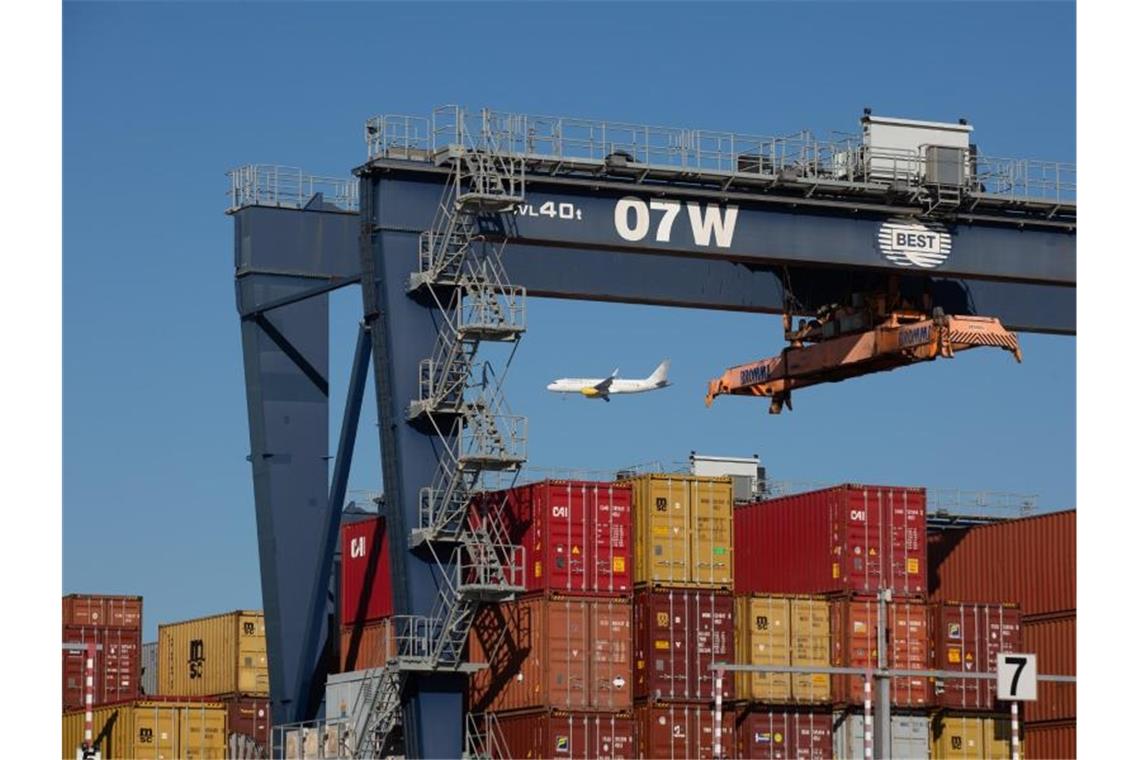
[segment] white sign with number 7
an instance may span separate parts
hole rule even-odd
[[[998,699],[1008,701],[1037,701],[1037,667],[1035,654],[1001,653],[998,656],[997,667]]]

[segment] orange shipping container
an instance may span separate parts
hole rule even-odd
[[[1077,756],[1077,729],[1075,720],[1052,723],[1025,724],[1022,728],[1023,756],[1029,760],[1074,760]]]
[[[142,615],[142,596],[72,594],[62,597],[62,622],[64,626],[141,629]]]
[[[1036,653],[1038,674],[1076,675],[1076,614],[1057,617],[1023,621],[1022,628],[1024,651]],[[1077,701],[1077,685],[1072,683],[1060,683],[1039,681],[1037,687],[1037,701],[1024,703],[1025,722],[1068,720],[1076,719]]]
[[[342,626],[340,634],[339,651],[340,673],[385,666],[388,660],[396,656],[397,648],[391,617],[369,623]]]
[[[632,706],[632,607],[629,599],[533,594],[511,602],[484,606],[476,616],[470,638],[470,662],[490,665],[469,678],[469,712],[526,710],[536,708],[607,711],[629,710]]]
[[[737,756],[736,750],[735,713],[731,708],[723,708],[721,718],[720,753],[715,753],[716,735],[715,712],[710,703],[658,703],[638,705],[633,712],[637,723],[638,758],[671,758],[693,760],[731,759]]]
[[[161,695],[193,696],[197,697],[235,693],[254,695],[267,695],[269,690],[264,617],[261,611],[236,611],[158,627],[158,690]]]
[[[556,758],[560,760],[632,760],[636,757],[636,724],[630,714],[551,711],[498,715],[496,732],[499,738],[491,747],[493,760]]]
[[[879,616],[877,599],[842,598],[832,601],[832,664],[842,667],[878,667],[878,634]],[[933,665],[928,610],[926,604],[895,601],[887,604],[888,625],[887,636],[887,661],[890,668],[917,670],[931,670]],[[933,687],[930,677],[910,676],[891,679],[891,703],[900,707],[923,708],[932,705]],[[833,677],[835,699],[838,703],[861,705],[864,700],[864,680],[863,676],[841,675]]]

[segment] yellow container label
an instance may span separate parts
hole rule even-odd
[[[955,647],[948,648],[948,661],[952,663],[961,663],[961,653],[959,648]]]
[[[839,563],[833,563],[832,568],[832,573],[833,579],[838,579],[840,576],[840,567]]]
[[[669,650],[670,648],[669,642],[666,640],[655,640],[654,644],[656,649],[661,650]]]
[[[625,556],[615,556],[612,560],[612,564],[613,572],[620,573],[625,572]]]
[[[919,574],[919,560],[916,558],[908,558],[906,562],[907,572],[909,574]]]
[[[536,561],[534,567],[534,578],[541,578],[543,574],[543,566],[541,561]]]

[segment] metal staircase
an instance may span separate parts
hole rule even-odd
[[[494,713],[485,713],[480,715],[468,714],[466,718],[466,739],[463,760],[498,760],[509,757],[505,741],[500,728],[497,717]]]
[[[419,520],[411,535],[411,546],[426,549],[438,564],[439,599],[429,615],[396,615],[397,656],[386,669],[368,708],[367,731],[355,757],[372,757],[384,752],[401,719],[401,694],[408,672],[469,672],[479,668],[464,661],[467,638],[479,607],[483,602],[507,600],[523,590],[525,559],[522,548],[510,544],[494,512],[473,513],[470,502],[484,489],[485,474],[518,472],[526,458],[526,419],[511,413],[503,395],[504,373],[496,372],[490,362],[475,359],[483,342],[516,344],[525,329],[525,289],[511,285],[501,262],[503,231],[509,228],[508,214],[524,199],[524,163],[500,148],[490,114],[484,110],[478,131],[469,131],[463,110],[437,112],[435,123],[450,131],[448,141],[432,156],[437,164],[451,166],[452,174],[431,229],[420,236],[419,270],[409,277],[408,290],[413,297],[430,298],[441,313],[441,328],[431,356],[419,363],[419,394],[407,407],[408,422],[426,427],[440,437],[443,453],[437,475],[419,492]],[[490,750],[485,730],[475,738],[482,752]],[[498,229],[499,241],[489,238]]]

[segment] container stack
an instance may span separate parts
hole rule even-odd
[[[338,644],[340,669],[342,673],[383,666],[397,653],[392,622],[394,603],[391,580],[390,553],[384,517],[370,517],[342,525],[340,540],[339,626],[340,632]]]
[[[825,666],[875,668],[878,662],[880,624],[884,625],[889,668],[931,670],[932,655],[926,592],[925,493],[923,489],[846,484],[827,489],[763,501],[739,507],[735,515],[736,544],[749,550],[736,555],[737,610],[748,611],[752,619],[739,621],[738,662],[802,667]],[[751,674],[741,679],[744,719],[739,732],[742,757],[863,757],[866,693],[864,676],[809,674]],[[924,677],[892,678],[892,744],[907,756],[926,755],[933,695],[931,680]],[[760,730],[743,731],[747,721],[754,721]],[[880,593],[884,598],[885,619],[880,620]]]
[[[995,609],[1013,612],[1013,608],[996,604],[1000,599],[1019,603],[1019,640],[1011,641],[1008,647],[1037,654],[1038,673],[1076,675],[1076,514],[1073,510],[958,530],[948,530],[930,535],[930,564],[929,585],[933,602],[952,609],[954,599],[990,599],[987,627],[993,636]],[[1076,757],[1076,685],[1038,682],[1037,701],[1022,703],[1021,741],[1025,758]],[[985,742],[1010,735],[1007,704],[1001,702],[986,718],[962,721],[951,718],[934,727],[947,735],[947,742],[991,755]],[[988,692],[977,695],[967,692],[964,699],[988,699]],[[948,685],[944,696],[958,694]],[[960,749],[957,754],[942,756],[967,757]]]
[[[470,633],[469,661],[488,665],[470,676],[467,700],[469,713],[494,713],[506,754],[513,757],[634,758],[636,734],[632,715],[633,701],[632,633],[633,629],[631,491],[628,486],[607,482],[548,480],[482,496],[473,506],[473,519],[498,521],[510,543],[524,548],[524,594],[512,601],[482,606]]]
[[[62,705],[64,710],[85,708],[87,651],[67,645],[94,645],[93,706],[133,699],[139,696],[142,612],[142,598],[138,596],[72,594],[62,597],[63,686]]]
[[[638,739],[638,757],[712,758],[719,743],[723,757],[736,757],[734,712],[731,707],[737,686],[731,676],[724,678],[717,694],[717,679],[709,667],[714,661],[731,662],[734,656],[733,549],[733,500],[731,479],[671,474],[647,474],[629,481],[633,496],[634,560],[634,692]],[[716,703],[720,703],[719,727]]]

